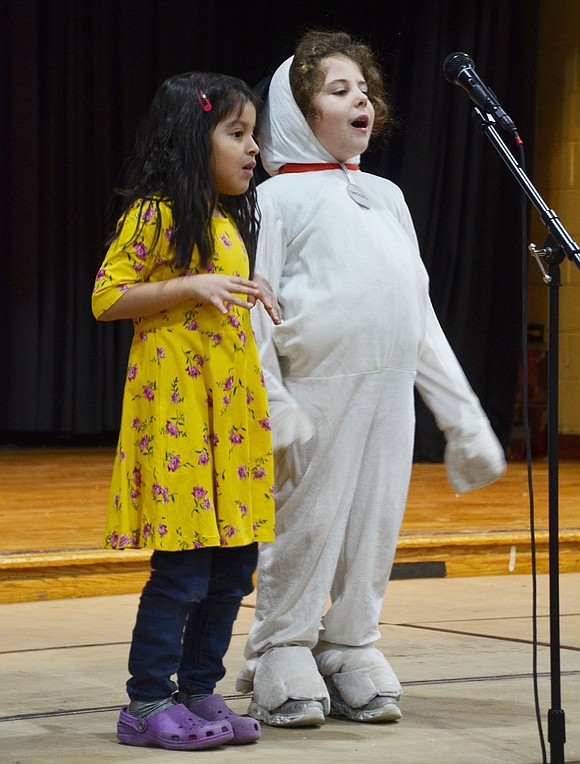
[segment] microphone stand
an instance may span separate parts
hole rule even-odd
[[[492,143],[538,212],[549,233],[544,247],[538,250],[532,243],[529,248],[542,272],[544,282],[549,285],[548,399],[548,481],[549,527],[550,635],[551,707],[548,713],[548,737],[552,764],[564,764],[565,716],[561,703],[559,584],[558,458],[558,354],[560,263],[567,257],[580,268],[580,249],[567,232],[553,210],[549,209],[496,130],[494,118],[474,106],[473,113],[482,130]],[[547,273],[540,260],[541,255],[549,265]]]

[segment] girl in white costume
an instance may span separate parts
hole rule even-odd
[[[505,469],[505,455],[435,316],[428,293],[428,277],[419,253],[414,228],[401,191],[390,181],[358,170],[359,155],[366,150],[371,134],[385,123],[387,115],[381,77],[369,48],[344,33],[309,32],[273,76],[259,133],[262,161],[271,177],[257,188],[263,218],[256,267],[271,282],[283,311],[283,324],[273,327],[264,310],[253,319],[266,380],[276,456],[276,543],[261,546],[255,619],[246,644],[246,662],[236,682],[238,691],[254,693],[248,713],[270,725],[289,726],[322,724],[330,712],[358,721],[386,721],[400,719],[401,685],[385,657],[374,645],[380,635],[378,623],[405,506],[412,464],[414,433],[414,390],[416,386],[446,437],[445,461],[451,484],[457,493],[472,490],[496,480]]]

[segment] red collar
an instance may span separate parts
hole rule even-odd
[[[281,166],[277,174],[294,173],[339,169],[345,167],[349,170],[358,170],[360,169],[359,165],[351,164],[346,164],[342,165],[338,163],[288,163]]]

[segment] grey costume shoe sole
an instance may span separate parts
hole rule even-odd
[[[344,700],[336,695],[331,694],[331,707],[330,716],[336,717],[347,718],[353,721],[370,723],[375,722],[391,722],[398,721],[402,716],[398,701],[399,699],[392,696],[378,695],[370,701],[366,705],[359,708],[355,708],[346,704]]]
[[[325,717],[322,703],[315,700],[294,700],[290,699],[276,709],[269,711],[252,700],[248,710],[248,714],[259,721],[271,726],[284,727],[296,727],[319,726],[325,723]]]

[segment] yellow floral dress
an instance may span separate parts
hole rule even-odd
[[[118,549],[147,547],[160,550],[175,551],[210,546],[240,546],[274,539],[273,458],[266,392],[248,310],[234,306],[223,316],[214,306],[200,303],[182,305],[135,320],[124,392],[120,433],[112,479],[104,547]],[[215,253],[209,269],[201,269],[195,252],[188,270],[174,267],[169,249],[172,232],[171,205],[156,199],[133,206],[117,239],[113,242],[97,275],[91,306],[97,318],[136,283],[144,281],[155,282],[208,271],[249,277],[248,255],[232,219],[213,217]],[[138,237],[133,237],[141,215],[143,225]],[[161,224],[158,241],[154,244],[159,216]]]

